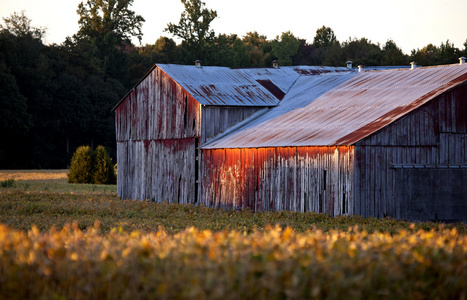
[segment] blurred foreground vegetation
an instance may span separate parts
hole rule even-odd
[[[116,195],[116,186],[66,183],[66,170],[52,171],[0,171],[0,182],[13,182],[12,186],[0,187],[0,299],[344,299],[463,299],[467,294],[467,224],[411,223],[389,219],[364,218],[356,216],[335,218],[315,213],[230,211],[216,210],[201,206],[121,200]]]

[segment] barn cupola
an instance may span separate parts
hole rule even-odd
[[[272,62],[273,66],[273,68],[278,69],[279,69],[279,62],[277,60],[273,60]]]
[[[202,61],[201,60],[197,60],[195,61],[195,65],[197,68],[201,68],[202,66]]]
[[[459,59],[459,63],[460,65],[464,65],[466,62],[466,57],[460,57]]]

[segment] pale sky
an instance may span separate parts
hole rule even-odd
[[[463,45],[467,38],[467,29],[466,0],[394,0],[390,1],[364,0],[345,1],[341,0],[289,0],[285,1],[273,0],[238,0],[234,1],[216,0],[204,0],[208,8],[216,10],[219,17],[211,23],[216,33],[236,34],[241,37],[250,31],[257,31],[271,39],[289,30],[297,37],[312,42],[317,29],[324,25],[333,29],[338,40],[342,42],[354,37],[359,38],[365,37],[375,43],[385,44],[388,39],[394,40],[404,53],[409,54],[412,49],[421,48],[431,43],[437,46],[448,40],[463,51]],[[0,17],[7,17],[14,12],[25,10],[27,17],[32,20],[33,26],[47,27],[45,43],[62,43],[66,36],[70,36],[78,31],[76,7],[83,0],[0,0]],[[179,0],[134,0],[133,10],[144,17],[146,21],[143,26],[143,44],[152,44],[161,36],[173,37],[168,33],[163,31],[168,22],[178,23],[183,6]]]

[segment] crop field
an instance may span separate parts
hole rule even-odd
[[[357,216],[335,218],[317,213],[228,211],[216,210],[201,206],[121,200],[116,196],[116,186],[67,184],[65,170],[45,171],[0,171],[0,299],[463,299],[467,299],[467,224],[412,223],[388,219],[364,218]]]

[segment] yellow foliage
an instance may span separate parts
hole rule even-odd
[[[127,232],[117,229],[103,235],[99,233],[99,223],[83,232],[76,222],[65,226],[59,231],[52,227],[48,232],[41,232],[34,225],[27,234],[0,224],[0,299],[54,298],[58,292],[63,298],[72,299],[106,298],[111,299],[163,298],[168,299],[276,299],[280,298],[297,299],[353,299],[386,297],[397,299],[430,298],[446,299],[459,298],[466,294],[467,262],[467,238],[453,229],[410,232],[404,229],[392,235],[379,232],[369,233],[354,227],[342,232],[314,230],[300,232],[278,226],[256,231],[246,235],[236,230],[214,232],[210,230],[199,230],[193,227],[170,236],[161,228],[153,233]],[[28,278],[28,283],[19,287],[18,278]]]

